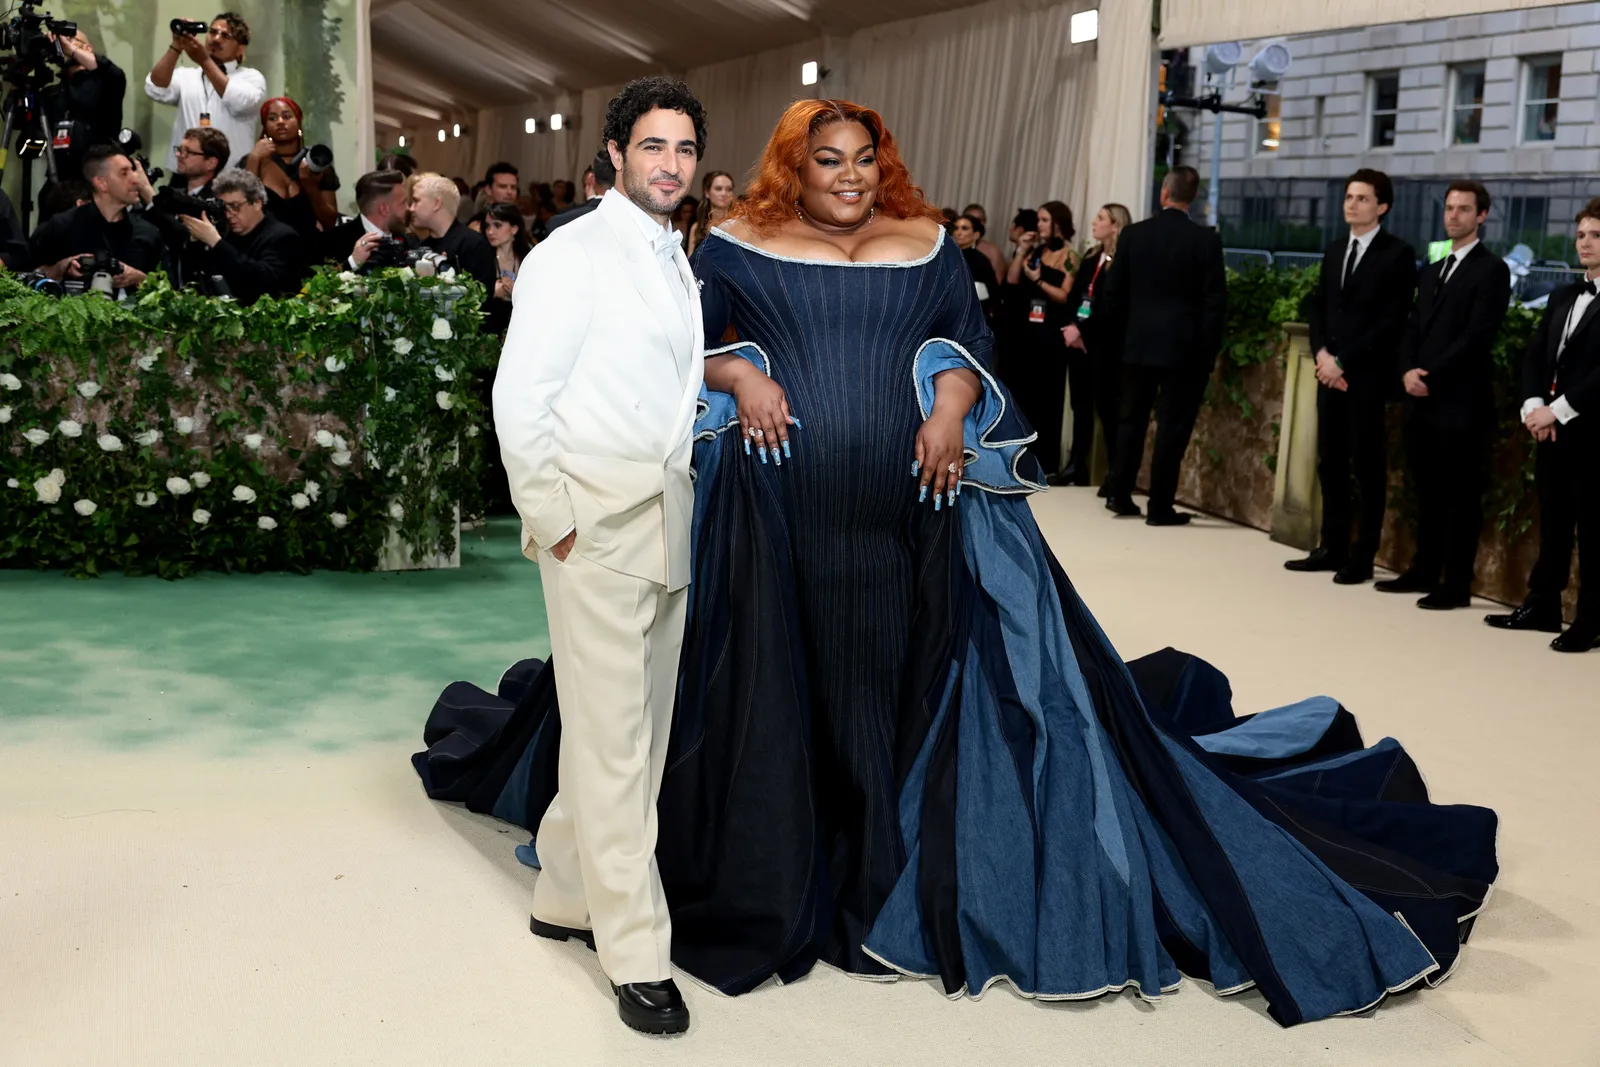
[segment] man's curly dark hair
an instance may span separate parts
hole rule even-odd
[[[608,105],[602,135],[602,151],[614,140],[624,154],[631,139],[634,127],[639,118],[655,109],[675,110],[686,114],[692,121],[695,133],[697,158],[703,158],[706,140],[705,112],[702,104],[682,81],[659,76],[638,78],[624,86]]]

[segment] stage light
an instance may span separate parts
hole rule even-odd
[[[819,79],[819,64],[815,61],[808,61],[802,64],[801,78],[802,86],[808,86],[815,85]]]
[[[1075,13],[1070,18],[1070,41],[1073,45],[1095,41],[1098,37],[1098,9]]]
[[[563,128],[564,119],[563,115],[559,113],[554,113],[550,119],[550,129],[557,132]]]
[[[1242,46],[1237,42],[1225,42],[1206,47],[1204,69],[1209,75],[1218,76],[1226,74],[1242,60]]]
[[[440,129],[437,135],[439,142],[445,142],[447,138],[446,130]]]
[[[1273,42],[1263,47],[1251,60],[1249,66],[1253,79],[1258,82],[1274,82],[1280,80],[1290,67],[1292,62],[1292,56],[1286,44],[1281,42]]]
[[[532,134],[536,132],[537,128],[537,121],[533,118],[525,118],[524,129],[526,134]]]

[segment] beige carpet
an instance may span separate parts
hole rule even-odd
[[[996,989],[980,1002],[949,1003],[930,983],[862,984],[830,971],[731,1001],[686,984],[695,1024],[686,1039],[644,1039],[622,1029],[590,953],[531,938],[526,929],[532,877],[511,855],[519,832],[424,798],[407,761],[431,697],[448,678],[362,679],[362,661],[349,662],[352,686],[271,728],[272,707],[131,741],[106,727],[118,718],[159,720],[183,693],[215,694],[214,679],[155,682],[165,653],[155,648],[133,663],[109,654],[92,684],[76,674],[92,652],[57,642],[64,667],[0,656],[0,708],[9,736],[0,789],[0,1065],[135,1065],[600,1064],[1146,1065],[1586,1065],[1600,1063],[1600,1017],[1585,1001],[1597,978],[1597,701],[1600,655],[1558,657],[1540,636],[1491,633],[1477,611],[1425,616],[1404,599],[1282,571],[1290,552],[1252,531],[1208,521],[1186,529],[1153,529],[1108,517],[1088,490],[1056,490],[1035,505],[1052,545],[1120,651],[1132,657],[1168,643],[1208,658],[1230,674],[1241,712],[1327,691],[1355,710],[1370,741],[1392,733],[1414,753],[1437,799],[1483,802],[1501,811],[1503,876],[1456,973],[1442,988],[1396,999],[1372,1016],[1278,1029],[1253,993],[1222,1001],[1193,983],[1153,1008],[1126,995],[1074,1006],[1029,1003]],[[66,581],[0,584],[0,622],[75,610],[95,587]],[[62,684],[96,706],[17,709],[11,679],[60,669]],[[473,597],[473,584],[429,587],[429,597]],[[154,596],[179,588],[150,581]],[[292,679],[296,662],[272,665]],[[342,744],[338,724],[357,724]]]

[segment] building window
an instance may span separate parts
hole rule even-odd
[[[1327,149],[1326,102],[1326,96],[1319,96],[1315,98],[1313,144],[1319,150]]]
[[[1480,141],[1483,111],[1485,80],[1485,67],[1481,64],[1455,68],[1451,82],[1452,92],[1450,139],[1449,143],[1453,145],[1477,145]]]
[[[1281,96],[1279,92],[1279,82],[1264,82],[1256,87],[1262,92],[1266,110],[1265,118],[1258,120],[1256,130],[1256,145],[1255,149],[1258,154],[1277,152],[1280,146],[1281,118]]]
[[[1554,141],[1558,113],[1562,63],[1560,55],[1527,60],[1524,65],[1526,69],[1524,107],[1523,140],[1529,142]]]
[[[1399,90],[1399,72],[1388,72],[1369,75],[1371,130],[1370,148],[1385,148],[1394,146],[1397,123]]]

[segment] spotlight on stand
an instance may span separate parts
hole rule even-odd
[[[1243,49],[1239,42],[1225,42],[1218,44],[1207,46],[1205,50],[1204,69],[1207,74],[1214,77],[1219,77],[1226,74],[1239,64],[1243,57]]]
[[[1292,62],[1292,56],[1286,44],[1278,40],[1266,45],[1250,60],[1249,67],[1254,82],[1274,82],[1280,80],[1290,67]]]

